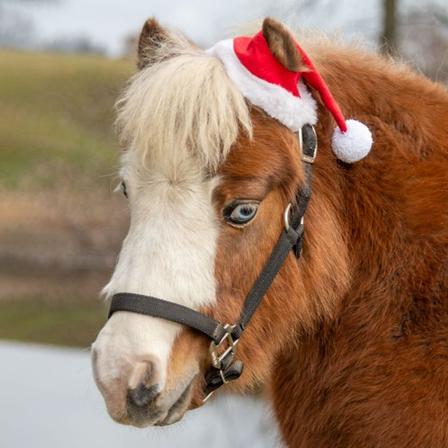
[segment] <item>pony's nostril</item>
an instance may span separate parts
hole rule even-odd
[[[137,407],[143,407],[147,405],[156,398],[159,393],[159,382],[157,364],[155,361],[149,361],[145,360],[136,364],[129,378],[128,385],[128,402]]]
[[[146,406],[158,396],[159,392],[159,388],[158,384],[154,384],[148,387],[144,384],[139,384],[136,388],[128,390],[128,400],[131,404],[140,408]]]
[[[149,361],[141,361],[136,364],[129,378],[128,385],[128,389],[136,389],[139,385],[143,385],[148,387],[157,382],[156,374],[157,375],[155,362]]]

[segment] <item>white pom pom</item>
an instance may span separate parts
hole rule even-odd
[[[332,148],[337,158],[346,163],[353,163],[358,161],[365,157],[369,152],[373,143],[372,135],[367,126],[356,120],[351,119],[346,120],[347,130],[346,132],[341,132],[339,128],[336,128],[333,134],[332,141]]]

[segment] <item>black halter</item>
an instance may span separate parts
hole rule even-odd
[[[109,319],[116,311],[126,311],[164,319],[190,327],[209,337],[212,341],[210,345],[211,366],[205,377],[205,401],[222,385],[238,378],[242,374],[243,366],[241,361],[234,361],[238,341],[247,326],[289,253],[292,248],[297,258],[301,255],[304,231],[303,219],[311,194],[312,165],[317,154],[317,137],[313,126],[305,125],[298,133],[299,140],[305,172],[305,183],[297,194],[295,202],[288,204],[284,214],[284,228],[263,269],[246,297],[238,322],[234,324],[223,324],[204,314],[179,304],[153,297],[124,292],[115,294],[112,299],[109,312]]]

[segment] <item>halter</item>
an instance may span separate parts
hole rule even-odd
[[[313,126],[307,124],[297,133],[305,172],[305,182],[296,196],[295,202],[289,203],[284,212],[284,228],[263,269],[245,299],[238,321],[234,324],[223,324],[208,316],[185,306],[154,297],[124,292],[115,294],[111,301],[108,318],[118,311],[126,311],[150,316],[163,319],[187,326],[211,338],[210,348],[211,366],[205,375],[204,402],[222,385],[239,378],[243,370],[243,363],[238,360],[234,360],[239,340],[289,253],[293,249],[297,259],[300,258],[302,247],[304,231],[304,216],[311,194],[312,165],[317,153],[317,137]]]

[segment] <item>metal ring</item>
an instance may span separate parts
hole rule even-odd
[[[286,208],[284,212],[283,219],[284,217],[284,224],[286,232],[288,232],[290,228],[290,224],[289,220],[290,212],[292,205],[293,204],[289,203]]]

